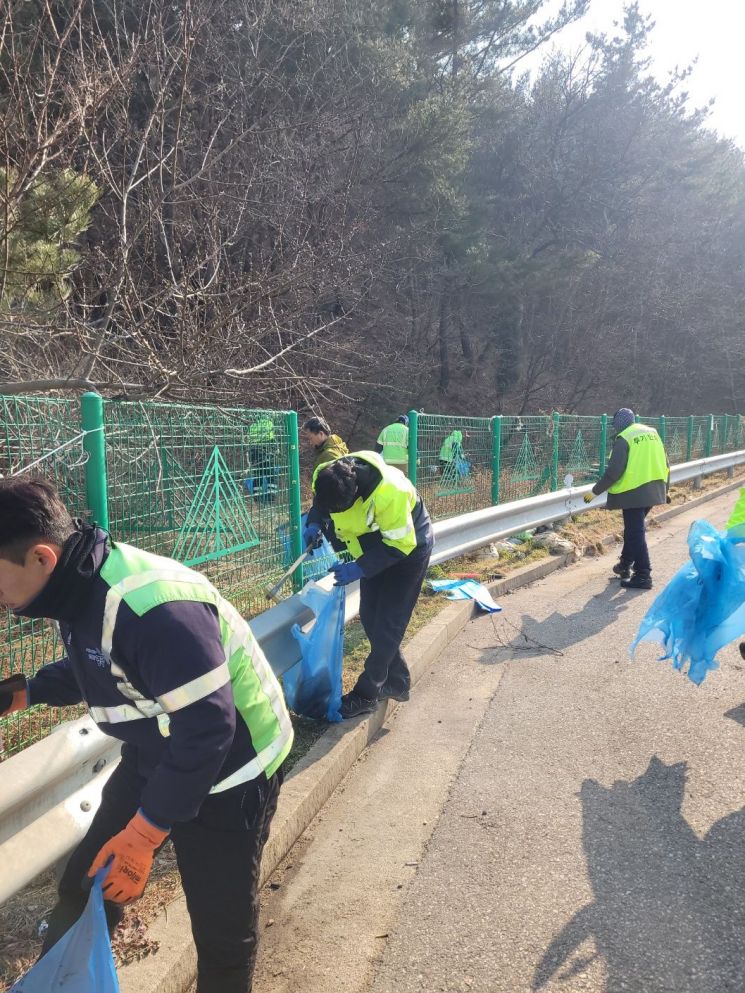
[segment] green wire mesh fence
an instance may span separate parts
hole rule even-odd
[[[710,437],[711,417],[707,416],[693,416],[689,418],[688,433],[688,444],[689,460],[699,459],[707,456],[710,448]]]
[[[419,414],[417,420],[417,462],[416,477],[417,487],[433,518],[440,519],[464,513],[491,505],[492,465],[492,436],[490,419],[429,414]]]
[[[538,495],[551,490],[553,463],[553,436],[554,428],[552,418],[544,416],[503,416],[501,420],[499,464],[499,502],[502,503]]]
[[[272,411],[156,403],[108,402],[105,406],[110,529],[113,537],[161,555],[172,557],[204,573],[246,617],[265,609],[264,588],[280,575],[291,556],[290,487],[290,443],[287,414]]]
[[[55,480],[62,496],[72,513],[84,518],[89,517],[86,501],[85,470],[86,454],[83,449],[78,400],[4,397],[0,398],[0,473],[5,476],[37,472]],[[62,652],[56,626],[49,621],[20,618],[7,611],[0,638],[0,679],[18,671],[30,675],[46,663],[60,656]],[[0,721],[0,759],[15,752],[44,737],[61,721],[75,715],[71,709],[61,710],[44,706],[20,712]]]
[[[573,415],[561,415],[554,419],[555,428],[558,432],[558,457],[557,484],[562,487],[564,478],[568,475],[572,476],[572,485],[577,486],[595,482],[602,473],[603,461],[607,456],[607,431],[601,418],[597,417]]]
[[[670,464],[679,464],[689,460],[688,449],[688,417],[666,417],[664,421],[664,441]]]

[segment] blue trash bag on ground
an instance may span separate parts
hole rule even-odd
[[[687,664],[687,676],[697,685],[702,683],[708,672],[717,668],[716,654],[723,646],[745,634],[745,542],[742,535],[731,532],[720,532],[706,520],[693,522],[688,537],[690,559],[676,574],[655,600],[642,621],[637,635],[630,648],[631,656],[640,642],[650,641],[660,643],[666,651],[660,660],[671,660],[676,669],[684,671]]]
[[[437,592],[444,591],[448,593],[448,599],[453,600],[471,599],[483,610],[490,613],[501,612],[502,608],[495,603],[491,594],[486,587],[474,580],[454,579],[446,579],[444,580],[431,580],[430,584],[433,590]]]
[[[10,993],[119,993],[119,985],[115,970],[103,903],[102,881],[108,871],[108,866],[96,874],[84,912],[79,919],[28,973],[11,987]]]
[[[283,675],[283,686],[288,705],[297,714],[315,719],[336,722],[341,720],[340,710],[342,689],[343,638],[345,606],[345,588],[339,585],[327,590],[312,583],[297,595],[317,616],[314,625],[306,635],[298,625],[293,625],[292,633],[301,647],[302,659]]]

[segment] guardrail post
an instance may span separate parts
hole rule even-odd
[[[500,479],[501,457],[501,438],[502,418],[501,414],[491,417],[492,446],[491,459],[492,464],[491,501],[494,506],[500,503]]]
[[[296,411],[290,411],[285,414],[285,424],[287,439],[288,465],[288,495],[291,549],[293,562],[303,553],[301,519],[301,502],[298,419]],[[301,589],[303,584],[302,568],[298,568],[292,576],[292,584],[295,592]]]
[[[417,482],[418,442],[418,411],[412,410],[408,412],[409,423],[408,446],[408,472],[409,478],[415,486]]]
[[[686,461],[692,461],[693,439],[693,432],[694,428],[693,415],[688,415],[687,447]]]
[[[664,446],[666,442],[666,420],[665,415],[660,415],[659,420],[658,432]]]
[[[714,427],[714,415],[709,415],[707,435],[705,451],[705,457],[710,457],[712,454],[713,437]]]
[[[553,452],[551,474],[551,490],[555,492],[558,488],[559,462],[559,455],[560,449],[559,445],[560,435],[560,414],[556,412],[552,413],[553,433]]]
[[[102,396],[95,392],[87,392],[81,396],[81,423],[83,431],[83,447],[88,456],[84,466],[87,505],[93,520],[105,530],[109,529],[108,495],[106,461],[106,449],[104,429],[104,409]]]

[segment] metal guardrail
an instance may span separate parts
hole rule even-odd
[[[40,874],[68,853],[85,833],[99,803],[101,790],[118,761],[119,743],[102,733],[87,716],[59,728],[50,736],[0,765],[0,904]],[[605,495],[586,505],[582,499],[591,486],[581,486],[491,507],[434,524],[436,539],[432,565],[454,558],[499,539],[605,505]],[[303,627],[312,623],[314,615],[296,594],[252,620],[250,625],[276,673],[281,675],[300,659],[299,647],[290,630],[295,623]],[[745,450],[680,464],[671,468],[671,483],[686,482],[745,463]],[[358,584],[348,591],[346,621],[357,615],[359,604]],[[319,583],[330,587],[331,577],[326,577]]]

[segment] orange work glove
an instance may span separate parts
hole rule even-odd
[[[102,886],[104,899],[119,904],[127,904],[136,900],[142,895],[151,870],[156,850],[168,837],[169,831],[160,828],[150,822],[139,810],[123,830],[104,845],[94,860],[88,872],[90,878],[111,860],[111,865]]]
[[[20,674],[15,674],[4,680],[0,681],[0,716],[7,716],[18,711],[25,709],[29,706],[28,699],[28,687],[26,675]]]

